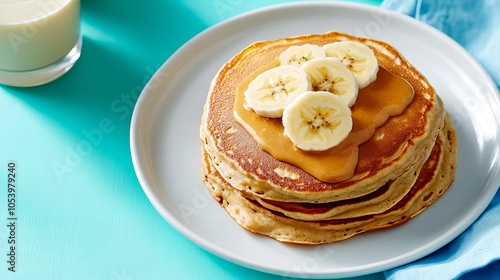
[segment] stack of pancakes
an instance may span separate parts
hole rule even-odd
[[[453,181],[455,176],[457,145],[456,135],[441,100],[427,80],[390,45],[376,40],[356,37],[340,32],[329,32],[254,43],[243,50],[224,65],[213,79],[205,106],[200,129],[202,142],[202,176],[209,192],[238,224],[250,231],[269,236],[283,242],[306,244],[320,244],[342,240],[363,232],[392,227],[404,223],[421,212],[443,194]],[[345,180],[330,182],[321,181],[297,166],[276,159],[270,154],[261,149],[251,134],[242,127],[235,118],[235,98],[238,86],[248,77],[263,66],[275,61],[281,52],[293,45],[310,44],[322,45],[343,40],[357,41],[368,46],[373,50],[381,68],[405,80],[413,89],[413,99],[401,114],[391,117],[381,126],[377,128],[370,139],[359,146],[358,159],[353,176]],[[374,83],[383,83],[377,79]]]

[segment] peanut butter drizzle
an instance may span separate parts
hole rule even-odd
[[[266,118],[244,108],[244,91],[252,80],[259,74],[271,68],[278,66],[278,62],[273,62],[258,69],[247,78],[237,87],[235,100],[234,113],[235,118],[255,140],[260,148],[272,155],[275,159],[295,165],[318,179],[327,182],[336,182],[350,179],[353,175],[358,159],[359,145],[369,140],[373,135],[376,128],[382,126],[389,117],[401,114],[414,97],[413,88],[402,78],[394,75],[380,66],[377,76],[377,80],[359,91],[356,102],[352,107],[353,129],[344,141],[337,146],[323,152],[309,152],[298,149],[283,133],[283,127],[281,118]]]

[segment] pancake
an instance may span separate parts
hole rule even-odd
[[[350,218],[381,213],[389,209],[399,202],[410,190],[409,186],[413,185],[417,179],[420,170],[427,159],[428,155],[420,158],[418,163],[415,164],[408,170],[394,180],[391,180],[375,191],[364,196],[343,200],[325,203],[307,203],[274,201],[252,196],[247,197],[253,199],[259,204],[265,208],[281,213],[291,218],[299,220],[314,221]],[[244,196],[246,192],[241,192]]]
[[[246,197],[223,178],[214,167],[207,153],[203,152],[202,168],[203,178],[208,190],[215,199],[240,226],[252,232],[268,236],[283,242],[302,244],[318,244],[335,242],[349,238],[364,232],[390,228],[407,222],[428,207],[446,191],[453,181],[455,176],[456,157],[458,145],[455,132],[448,118],[446,118],[445,126],[440,132],[428,158],[420,171],[417,179],[408,192],[398,203],[382,213],[347,219],[334,219],[323,221],[304,221],[291,218],[277,212],[265,208],[253,200]]]
[[[339,32],[322,33],[254,43],[237,54],[220,69],[212,82],[204,109],[200,131],[203,148],[211,164],[224,182],[253,199],[283,202],[310,203],[329,203],[365,197],[378,191],[388,183],[396,180],[409,170],[419,170],[434,145],[437,136],[443,125],[445,113],[442,101],[422,74],[411,65],[395,48],[381,41],[356,37]],[[308,43],[322,45],[341,40],[348,40],[360,42],[370,47],[374,52],[380,67],[390,73],[405,80],[413,89],[414,96],[411,102],[401,114],[391,117],[380,127],[375,130],[373,137],[359,146],[357,164],[350,179],[336,182],[323,182],[302,169],[292,164],[277,160],[261,149],[249,133],[237,121],[234,117],[235,96],[239,85],[248,77],[255,74],[263,65],[268,65],[274,61],[282,51],[290,46]],[[391,196],[396,198],[392,204],[409,192],[412,183],[398,189],[393,188]],[[391,207],[389,202],[384,208]],[[363,95],[364,88],[358,94]],[[373,84],[381,83],[377,80]],[[368,211],[362,215],[372,212]]]

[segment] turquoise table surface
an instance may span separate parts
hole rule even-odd
[[[282,277],[251,270],[229,262],[201,249],[176,231],[157,213],[143,192],[134,172],[130,153],[129,134],[131,117],[135,103],[142,89],[155,72],[172,53],[190,39],[210,26],[238,14],[261,7],[290,1],[268,0],[264,1],[216,0],[205,1],[189,0],[150,0],[141,2],[110,0],[81,0],[83,44],[82,56],[73,69],[56,81],[42,86],[27,88],[0,86],[0,279],[109,279],[120,280],[143,279],[282,279]],[[16,184],[15,273],[8,270],[9,238],[7,194],[7,176],[9,164],[15,164]],[[355,278],[360,279],[384,279],[383,273]],[[379,5],[381,1],[371,0],[362,2],[372,5]]]

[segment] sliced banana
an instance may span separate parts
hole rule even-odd
[[[336,146],[344,140],[352,129],[353,122],[350,108],[337,96],[329,92],[323,91],[309,91],[296,98],[284,111],[282,121],[284,128],[284,133],[299,149],[307,151],[324,151]]]
[[[292,46],[288,48],[280,54],[279,59],[281,65],[290,65],[299,66],[305,62],[315,58],[326,57],[325,52],[323,48],[317,45],[309,44],[303,44],[305,45]]]
[[[309,75],[301,68],[289,65],[282,65],[266,71],[258,75],[255,79],[251,81],[245,93],[245,102],[244,107],[248,110],[252,110],[262,116],[272,118],[277,118],[281,117],[284,109],[298,96],[312,89],[312,85]]]
[[[305,70],[311,77],[312,87],[314,91],[327,91],[337,95],[340,99],[344,101],[347,106],[352,106],[355,102],[358,95],[358,85],[352,72],[339,60],[335,58],[328,57],[326,58],[318,58],[310,60],[302,64],[301,68]]]
[[[352,41],[343,41],[339,42],[336,42],[324,45],[323,48],[328,58],[329,57],[334,57],[338,59],[347,66],[347,68],[353,72],[359,87],[359,88],[363,88],[367,86],[376,79],[378,71],[378,63],[373,51],[367,46],[361,43]]]

